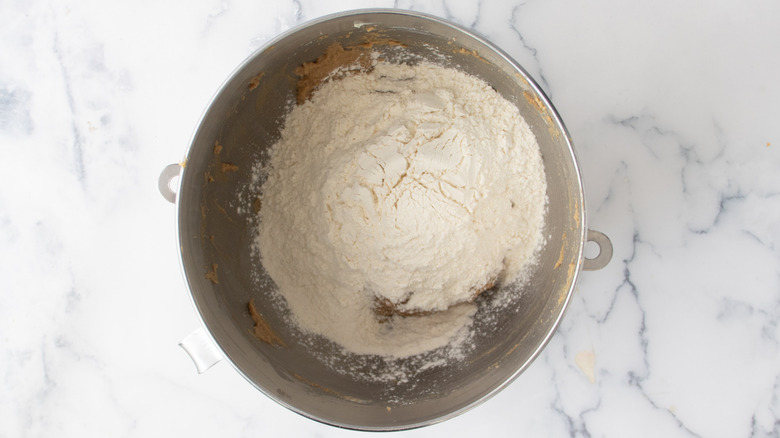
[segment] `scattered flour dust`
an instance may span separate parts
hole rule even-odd
[[[492,285],[512,283],[527,265],[534,262],[535,252],[541,246],[546,196],[544,171],[537,141],[516,108],[485,83],[465,73],[423,62],[414,66],[377,61],[371,70],[324,83],[309,100],[292,108],[264,169],[256,246],[264,265],[301,330],[333,340],[351,354],[380,356],[392,361],[444,348],[450,352],[466,340],[477,308],[473,297]],[[392,303],[395,310],[423,316],[377,315],[376,302]]]

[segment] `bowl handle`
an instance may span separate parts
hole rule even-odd
[[[593,230],[588,229],[586,240],[589,242],[595,242],[599,248],[599,254],[592,258],[584,257],[583,269],[588,271],[599,270],[605,267],[611,259],[613,254],[613,248],[610,239],[603,233]]]
[[[204,372],[220,361],[223,357],[221,352],[214,342],[203,327],[199,327],[189,335],[181,341],[179,345],[185,350],[193,361],[199,374]]]
[[[170,164],[163,169],[158,180],[158,188],[163,197],[171,203],[175,203],[176,199],[176,194],[171,187],[171,183],[174,178],[179,176],[181,171],[182,165],[178,163]]]

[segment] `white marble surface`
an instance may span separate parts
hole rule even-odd
[[[59,2],[8,0],[0,3],[0,278],[0,436],[352,436],[360,434],[318,424],[286,410],[256,391],[224,361],[201,376],[177,343],[199,325],[178,268],[173,206],[162,199],[155,186],[161,168],[180,159],[202,111],[224,78],[250,53],[287,28],[328,13],[360,7],[400,7],[437,14],[473,28],[510,53],[539,81],[565,120],[579,152],[592,228],[607,232],[616,248],[611,264],[600,272],[584,272],[560,331],[532,367],[497,397],[458,418],[404,436],[505,436],[640,437],[777,437],[780,432],[780,84],[780,2],[767,0],[691,2],[672,0],[649,2],[612,0],[396,1],[335,0]],[[593,354],[593,375],[584,372],[575,360]]]

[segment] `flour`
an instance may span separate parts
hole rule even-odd
[[[293,108],[286,119],[280,141],[272,148],[261,195],[262,205],[256,243],[265,269],[276,283],[299,327],[308,332],[325,336],[352,353],[401,358],[423,353],[465,340],[476,308],[474,297],[495,284],[510,284],[529,265],[542,241],[546,187],[543,165],[535,138],[516,108],[481,80],[458,71],[424,63],[413,66],[376,62],[371,71],[324,83],[307,102]],[[378,302],[391,306],[395,314],[381,318],[375,310]],[[400,314],[427,315],[405,317]]]

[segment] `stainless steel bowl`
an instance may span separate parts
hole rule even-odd
[[[246,60],[222,86],[200,121],[183,164],[170,166],[161,174],[160,189],[171,202],[178,196],[178,232],[183,270],[196,308],[209,332],[225,356],[245,378],[272,399],[302,415],[331,425],[364,430],[399,430],[427,425],[456,416],[494,395],[524,371],[539,354],[554,333],[564,314],[580,269],[601,269],[611,258],[611,245],[605,235],[587,229],[582,183],[570,137],[555,109],[527,73],[500,49],[469,31],[442,19],[413,12],[394,10],[365,10],[338,14],[315,20],[283,34]],[[378,383],[341,374],[323,363],[321,356],[331,351],[335,361],[347,366],[350,360],[325,341],[319,349],[299,341],[297,332],[280,313],[272,297],[273,285],[251,254],[253,212],[246,205],[246,194],[251,192],[252,166],[263,159],[265,151],[278,139],[285,113],[295,96],[297,78],[293,69],[317,58],[335,41],[347,46],[363,43],[369,32],[403,43],[410,54],[481,77],[517,107],[538,138],[546,171],[549,202],[544,233],[548,240],[540,255],[538,265],[519,300],[501,311],[489,328],[482,308],[475,318],[475,348],[465,359],[421,372],[408,382]],[[253,323],[246,306],[252,298],[268,323],[287,344],[284,348],[260,342],[249,333]],[[583,247],[587,240],[597,241],[602,252],[594,259],[583,258]],[[181,171],[177,195],[167,185]]]

